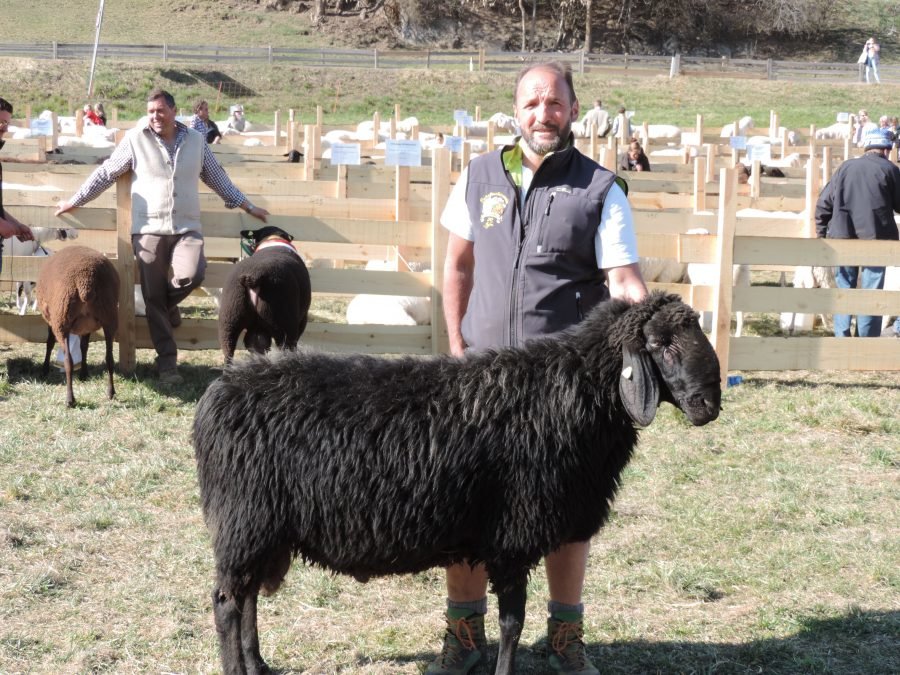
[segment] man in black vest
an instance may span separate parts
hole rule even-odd
[[[575,150],[571,129],[579,110],[569,67],[553,62],[528,65],[518,76],[515,93],[515,116],[523,135],[514,144],[473,159],[454,188],[441,219],[450,231],[443,292],[451,352],[461,357],[466,350],[520,345],[528,339],[555,334],[579,322],[591,307],[610,296],[639,301],[647,292],[639,270],[632,216],[624,188],[615,175]],[[586,541],[564,545],[545,559],[549,588],[548,663],[555,672],[590,674],[599,673],[586,657],[583,640],[581,596],[590,544]],[[427,671],[431,675],[467,673],[484,660],[485,644],[483,618],[486,611],[487,576],[483,567],[461,564],[447,569],[448,610],[443,652]]]
[[[16,237],[21,241],[28,241],[34,239],[30,229],[4,210],[2,198],[2,165],[0,165],[0,270],[2,270],[2,238]],[[6,143],[2,139],[8,128],[13,112],[13,105],[6,100],[0,97],[0,149]]]

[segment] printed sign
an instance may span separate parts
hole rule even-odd
[[[729,139],[730,148],[738,150],[742,150],[746,148],[747,136],[732,136]]]
[[[420,141],[416,140],[389,140],[386,141],[385,165],[390,166],[421,166],[422,148]]]
[[[361,147],[359,143],[334,143],[331,147],[331,161],[332,165],[361,165],[360,150]]]
[[[30,131],[32,136],[52,136],[53,130],[53,123],[52,119],[47,119],[37,118],[30,121]]]
[[[767,144],[757,144],[753,145],[749,145],[746,147],[748,159],[750,161],[756,161],[765,162],[771,160],[771,146]]]
[[[469,116],[467,110],[463,109],[455,109],[453,115],[454,123],[458,123],[462,124],[463,120]]]
[[[452,152],[461,153],[463,148],[463,138],[460,136],[444,136],[444,146]]]
[[[839,112],[836,117],[836,121],[843,123],[849,122],[850,116],[850,112]]]

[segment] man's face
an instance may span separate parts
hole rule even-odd
[[[147,103],[147,113],[149,120],[149,126],[158,134],[162,136],[167,136],[174,130],[175,124],[176,111],[174,107],[169,107],[164,98],[159,98]]]
[[[0,110],[0,139],[2,139],[8,128],[12,115],[10,112],[4,110]]]
[[[523,138],[530,149],[535,153],[542,156],[562,148],[570,135],[572,121],[578,117],[578,101],[571,101],[572,95],[564,78],[552,71],[541,69],[535,69],[526,74],[520,82],[516,93],[515,106],[515,117],[521,129]]]

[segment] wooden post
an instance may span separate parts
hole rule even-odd
[[[57,113],[55,111],[51,113],[52,126],[51,145],[50,151],[54,150],[58,147],[59,131],[59,121]],[[117,141],[119,140],[117,137]]]
[[[289,152],[295,150],[297,146],[297,132],[296,127],[297,121],[295,117],[295,111],[293,108],[289,108],[288,113],[287,138],[287,148]]]
[[[816,237],[815,226],[815,209],[820,190],[818,167],[817,161],[815,157],[810,157],[807,163],[805,190],[805,219],[806,217],[805,237],[812,238]]]
[[[395,220],[400,221],[409,220],[410,204],[410,166],[397,166],[395,178]]]
[[[274,113],[274,115],[273,145],[276,147],[280,146],[282,141],[281,136],[280,110],[276,110]]]
[[[318,128],[313,125],[304,125],[304,141],[303,145],[304,153],[304,181],[313,181],[317,179],[321,161],[320,140],[320,136],[318,132]]]
[[[451,190],[450,152],[445,146],[434,149],[432,157],[432,175],[431,218],[432,240],[431,265],[433,281],[431,296],[432,353],[448,353],[449,345],[442,303],[442,293],[444,277],[444,263],[447,251],[448,231],[440,225],[440,217]]]
[[[712,182],[715,178],[715,168],[718,145],[716,144],[706,144],[706,182]]]
[[[703,133],[704,135],[703,118],[702,114],[696,114],[696,132],[698,140],[697,139],[698,146],[702,146],[704,142]]]
[[[751,199],[757,199],[760,195],[760,185],[762,169],[761,161],[757,159],[752,161],[750,180],[749,179],[750,189],[750,195]]]
[[[828,146],[823,146],[823,153],[821,170],[821,185],[824,186],[830,181],[831,175],[832,153],[832,149]]]
[[[722,388],[727,386],[728,362],[730,346],[730,332],[733,298],[733,283],[734,241],[736,221],[737,193],[737,171],[733,168],[720,170],[720,184],[716,242],[717,248],[718,283],[713,287],[713,323],[711,341],[720,360]]]
[[[788,129],[784,128],[781,133],[781,159],[784,159],[788,153],[787,154],[788,138]]]
[[[76,137],[82,137],[83,133],[84,123],[84,111],[81,109],[77,109],[75,116],[75,133]]]
[[[813,157],[817,155],[816,124],[811,124],[809,128],[809,156]]]
[[[321,131],[324,127],[323,120],[323,107],[320,105],[316,105],[316,125]]]
[[[589,135],[589,155],[591,159],[598,160],[598,148],[599,144],[596,125],[591,122],[587,131]]]
[[[372,141],[371,148],[375,148],[380,140],[380,127],[381,123],[380,118],[380,114],[377,110],[373,115],[373,136]]]
[[[494,138],[495,134],[496,126],[495,122],[489,119],[487,127],[487,138],[486,142],[487,152],[493,151],[495,142]]]
[[[844,139],[844,154],[843,158],[845,162],[851,158],[852,139],[849,135],[848,137]]]
[[[477,121],[481,121],[481,106],[476,104],[474,116],[474,121],[479,122]]]
[[[397,118],[395,114],[390,118],[389,127],[389,138],[392,140],[396,140],[397,128]]]
[[[644,121],[641,126],[641,138],[645,153],[649,155],[650,150],[649,125],[648,121]]]
[[[120,280],[119,303],[119,323],[117,331],[117,337],[119,344],[119,369],[122,374],[129,375],[136,369],[136,338],[134,293],[135,281],[135,263],[131,237],[132,224],[131,213],[131,171],[117,178],[116,185],[117,259],[116,264]]]
[[[337,175],[335,195],[337,199],[343,199],[348,197],[348,166],[344,164],[339,164],[337,167]]]
[[[469,140],[462,143],[462,150],[460,154],[460,170],[468,166],[469,161],[470,162],[472,154],[472,144]]]
[[[695,160],[693,176],[693,209],[694,213],[706,210],[706,204],[705,185],[707,178],[707,159],[699,155]]]

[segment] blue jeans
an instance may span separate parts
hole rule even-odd
[[[835,277],[838,288],[849,289],[856,289],[858,280],[861,289],[883,289],[885,273],[885,267],[850,267],[840,266],[835,268]],[[857,336],[862,337],[880,337],[882,316],[857,315]],[[834,337],[851,337],[851,315],[836,315],[834,317]]]

